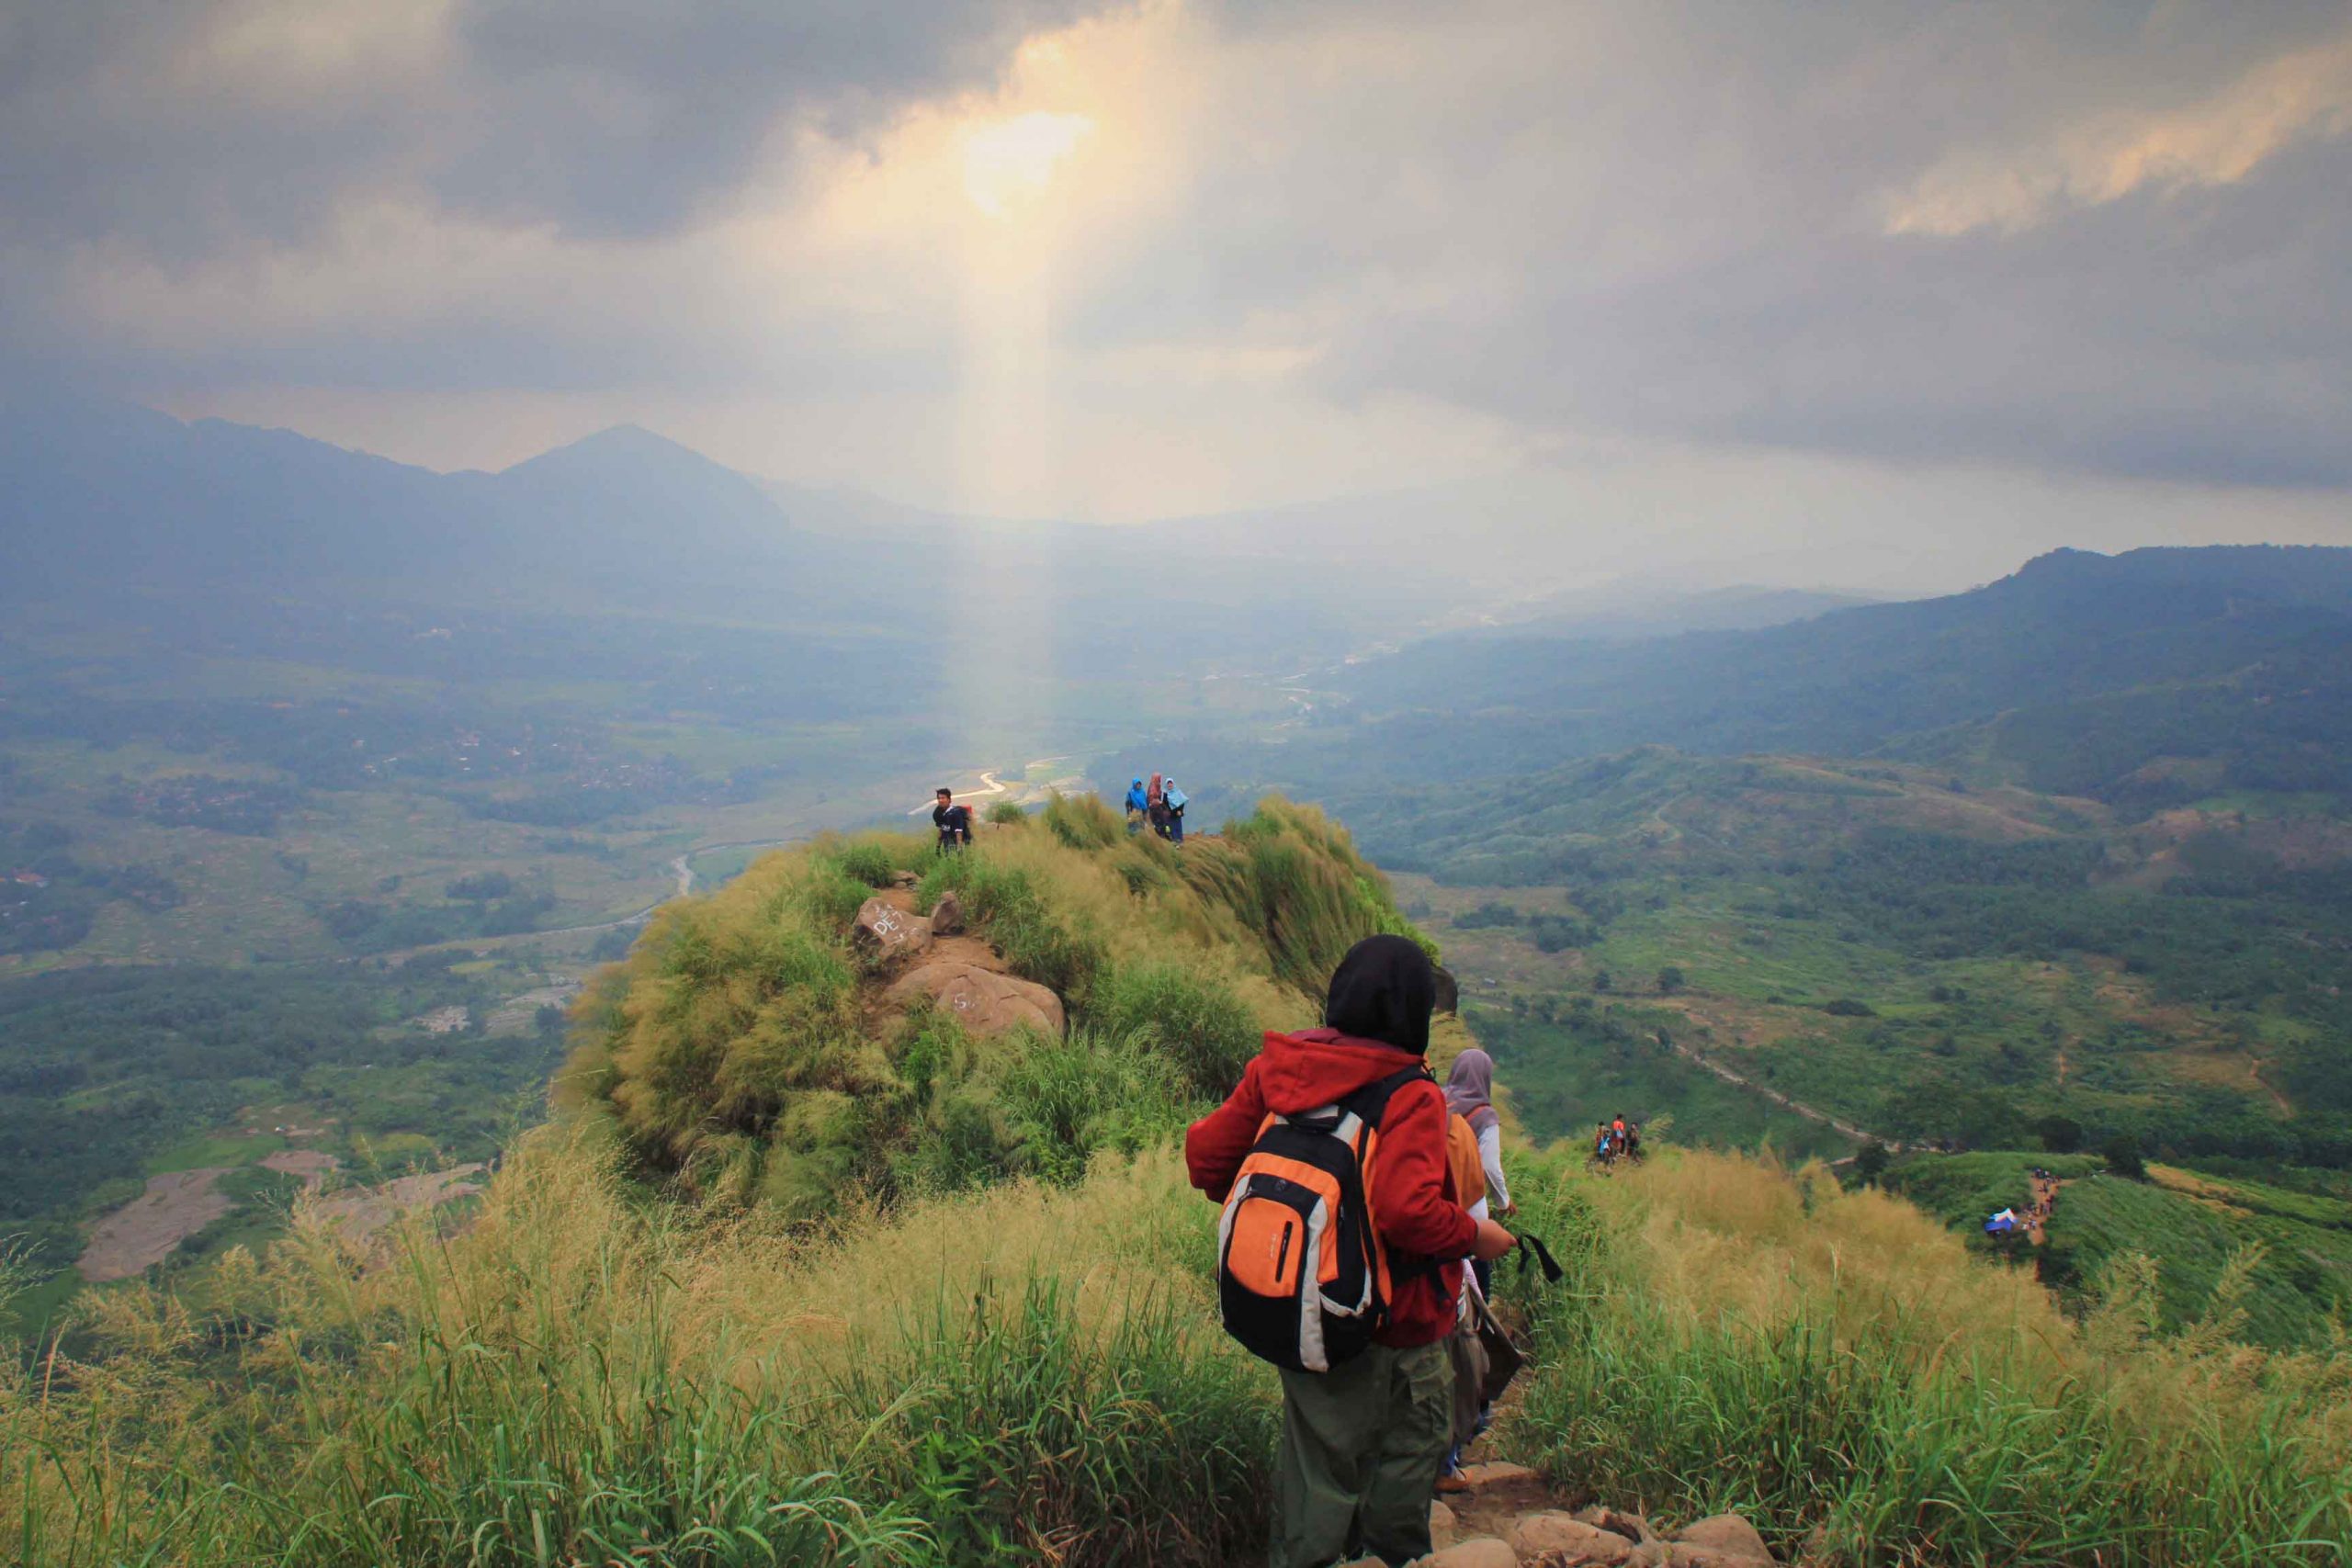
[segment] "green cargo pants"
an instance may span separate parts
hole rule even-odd
[[[1453,1372],[1443,1342],[1404,1350],[1377,1346],[1325,1374],[1283,1371],[1285,1414],[1276,1476],[1272,1568],[1318,1568],[1369,1554],[1398,1565],[1430,1552],[1429,1508],[1450,1441]]]

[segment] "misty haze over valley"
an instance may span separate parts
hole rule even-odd
[[[1198,1128],[1339,1007],[1334,975],[1371,938],[1438,966],[1430,1066],[1492,1060],[1490,1223],[1546,1239],[1567,1269],[1498,1275],[1493,1328],[1527,1364],[1451,1465],[1420,1563],[2340,1563],[2352,1510],[2352,19],[2342,4],[1764,6],[1013,0],[955,6],[0,2],[0,1463],[12,1562],[1254,1563],[1283,1553],[1298,1393],[1243,1349]]]

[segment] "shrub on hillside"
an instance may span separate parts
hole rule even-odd
[[[1885,1145],[1873,1140],[1863,1145],[1854,1156],[1854,1172],[1862,1184],[1873,1186],[1877,1184],[1888,1167],[1891,1156]]]
[[[679,916],[666,942],[645,955],[652,997],[624,1003],[609,1055],[616,1076],[611,1097],[625,1126],[640,1140],[681,1159],[713,1130],[762,1135],[768,1131],[787,1096],[798,1090],[870,1090],[888,1079],[871,1054],[855,1048],[857,1023],[853,969],[837,949],[805,930],[785,925],[718,931],[690,915]]]
[[[811,868],[822,868],[866,891],[889,886],[900,871],[927,865],[934,855],[934,845],[929,832],[871,831],[848,837],[829,833],[820,836],[804,851],[787,852],[781,859],[799,862]]]
[[[1347,834],[1317,808],[1268,795],[1249,818],[1227,823],[1221,840],[1188,845],[1180,861],[1184,881],[1204,897],[1224,903],[1249,930],[1265,933],[1278,978],[1308,995],[1319,996],[1347,949],[1366,936],[1385,933],[1407,935],[1437,956],[1436,946],[1401,915],[1380,873],[1358,854]]]
[[[1097,1152],[1134,1153],[1182,1128],[1194,1112],[1190,1095],[1173,1066],[1144,1040],[1083,1029],[1062,1040],[1026,1036],[1022,1052],[999,1082],[996,1098],[1006,1128],[1013,1139],[1012,1159],[1017,1168],[1052,1182],[1069,1184],[1083,1177]]]
[[[842,873],[869,887],[882,887],[890,885],[898,868],[897,860],[886,846],[874,841],[853,841],[841,845],[834,852],[834,858]]]
[[[1025,1033],[994,1044],[974,1040],[948,1010],[922,1007],[909,1016],[892,1046],[893,1061],[902,1087],[895,1110],[899,1123],[883,1185],[895,1196],[943,1194],[996,1180],[1010,1172],[1009,1138],[990,1099],[990,1079],[996,1064],[1028,1042]]]
[[[2138,1139],[2128,1134],[2119,1134],[2108,1140],[2102,1150],[2109,1173],[2132,1180],[2144,1180],[2147,1175]]]
[[[1057,791],[1050,795],[1042,817],[1047,828],[1064,846],[1078,850],[1105,849],[1115,845],[1127,835],[1124,819],[1096,795],[1067,795]]]
[[[2066,1116],[2053,1115],[2042,1119],[2035,1127],[2044,1151],[2058,1154],[2073,1154],[2081,1149],[2086,1134],[2080,1123]]]
[[[1010,800],[1000,800],[989,804],[984,815],[984,821],[993,825],[1006,825],[1025,823],[1028,814],[1023,806]]]
[[[1259,1046],[1263,1033],[1230,987],[1215,976],[1172,957],[1121,966],[1112,972],[1092,1000],[1090,1016],[1102,1030],[1164,1055],[1188,1093],[1218,1098],[1228,1092]]]

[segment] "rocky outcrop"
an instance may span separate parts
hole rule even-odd
[[[1060,998],[1046,987],[987,969],[974,963],[936,958],[910,969],[889,987],[887,999],[904,1006],[925,998],[954,1014],[967,1032],[989,1037],[1025,1026],[1058,1037],[1066,1029],[1066,1014]]]
[[[949,936],[962,933],[967,926],[964,908],[957,894],[951,890],[942,894],[933,908],[930,919],[930,930],[934,936]]]
[[[1661,1536],[1643,1516],[1592,1506],[1571,1513],[1556,1507],[1526,1506],[1549,1493],[1533,1472],[1509,1462],[1464,1467],[1472,1490],[1430,1506],[1431,1552],[1403,1568],[1776,1568],[1761,1534],[1743,1517],[1725,1514],[1700,1520],[1669,1536]],[[1349,1568],[1371,1568],[1377,1559],[1363,1559]]]
[[[866,900],[857,912],[852,931],[852,942],[860,953],[873,958],[889,960],[919,952],[933,941],[933,927],[893,902],[877,896]]]
[[[1758,1531],[1746,1518],[1735,1514],[1724,1514],[1702,1519],[1680,1529],[1671,1539],[1671,1562],[1675,1568],[1743,1568],[1771,1562],[1770,1551]]]
[[[1563,1563],[1595,1564],[1609,1568],[1626,1562],[1640,1543],[1562,1512],[1545,1512],[1523,1517],[1510,1533],[1510,1544],[1521,1559],[1530,1561],[1544,1558]]]

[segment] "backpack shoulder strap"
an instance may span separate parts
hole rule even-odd
[[[1340,1100],[1340,1107],[1355,1113],[1369,1126],[1377,1128],[1385,1117],[1387,1107],[1396,1092],[1414,1081],[1436,1082],[1434,1076],[1424,1061],[1360,1088]]]

